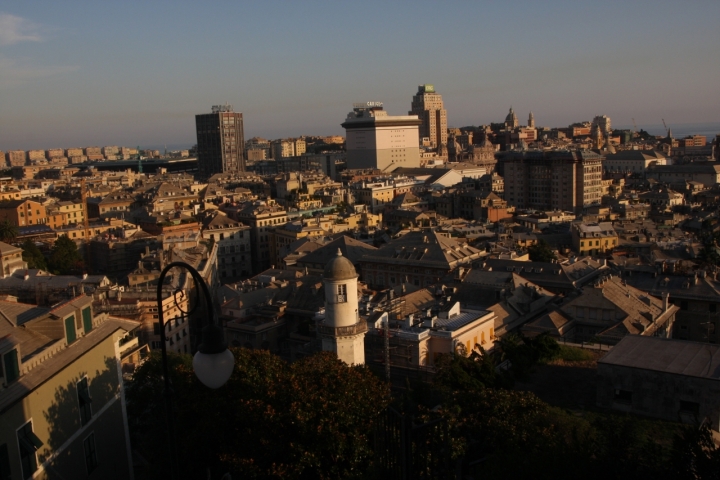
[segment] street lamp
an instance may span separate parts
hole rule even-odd
[[[196,269],[184,262],[172,262],[163,269],[158,279],[157,294],[158,315],[160,330],[165,403],[166,409],[166,424],[168,435],[168,444],[171,449],[171,478],[175,479],[179,478],[176,442],[173,423],[171,419],[172,409],[172,395],[167,356],[166,338],[163,307],[163,286],[165,278],[170,270],[177,267],[188,271],[192,277],[198,289],[196,305],[186,313],[178,306],[182,313],[189,316],[196,310],[201,303],[199,290],[202,290],[207,311],[208,320],[201,333],[201,342],[193,359],[193,366],[196,376],[203,384],[212,389],[217,389],[226,383],[231,376],[234,366],[234,357],[228,349],[223,337],[223,332],[215,315],[212,298],[207,285]]]

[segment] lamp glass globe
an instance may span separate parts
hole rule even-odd
[[[215,354],[206,354],[198,351],[195,355],[193,361],[193,367],[196,375],[203,384],[212,389],[217,389],[226,383],[231,375],[235,364],[233,354],[227,349],[222,352]]]

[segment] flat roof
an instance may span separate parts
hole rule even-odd
[[[634,335],[627,335],[601,359],[597,363],[650,370],[688,376],[720,380],[720,345],[699,342]]]

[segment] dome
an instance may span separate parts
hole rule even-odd
[[[326,264],[323,275],[323,278],[330,280],[343,280],[354,279],[358,276],[354,266],[350,260],[343,256],[339,247],[338,249],[337,256],[332,259]]]

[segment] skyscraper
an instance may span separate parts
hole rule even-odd
[[[429,144],[432,149],[437,149],[442,145],[447,146],[447,118],[446,111],[443,106],[442,98],[440,94],[436,93],[433,85],[426,84],[418,86],[418,93],[413,98],[409,115],[417,115],[422,122],[419,128],[420,140],[423,138],[429,138]]]
[[[212,113],[196,115],[197,152],[198,160],[198,170],[201,177],[207,178],[214,174],[245,170],[243,118],[242,113],[235,113],[231,105],[217,105],[212,107]]]

